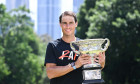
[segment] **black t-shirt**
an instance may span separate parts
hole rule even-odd
[[[67,65],[72,62],[75,62],[79,56],[80,55],[78,55],[72,51],[72,49],[70,47],[70,43],[67,43],[62,40],[62,38],[61,38],[59,39],[58,39],[54,41],[49,43],[46,50],[46,54],[44,66],[47,64],[45,63],[54,63],[58,66],[63,66]],[[82,84],[83,79],[82,72],[82,68],[77,68],[79,69],[74,70],[69,73],[65,75],[60,77],[54,78],[50,80],[50,84]],[[76,40],[81,40],[78,38],[76,38]]]

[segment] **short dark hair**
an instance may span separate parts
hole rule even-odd
[[[59,22],[61,23],[63,15],[64,16],[70,16],[74,17],[75,22],[77,22],[77,19],[76,14],[71,11],[66,11],[59,16]]]

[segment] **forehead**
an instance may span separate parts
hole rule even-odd
[[[66,16],[62,16],[62,22],[65,21],[74,21],[74,17],[73,16],[65,15]]]

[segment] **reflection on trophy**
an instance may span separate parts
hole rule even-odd
[[[82,84],[99,84],[104,83],[104,81],[101,76],[101,65],[99,63],[95,63],[94,60],[94,56],[100,54],[98,53],[106,51],[110,43],[109,39],[105,38],[106,39],[90,39],[75,41],[71,42],[70,45],[73,51],[78,54],[89,54],[91,57],[91,62],[92,62],[91,64],[87,64],[83,66],[83,80],[84,80]]]

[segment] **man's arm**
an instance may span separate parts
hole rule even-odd
[[[72,68],[70,64],[69,64],[65,66],[58,66],[54,63],[46,63],[46,70],[48,78],[50,79],[62,76],[72,71],[73,69],[74,71],[73,66]],[[82,65],[90,63],[90,56],[86,55],[81,55],[75,63],[76,68],[80,68]]]
[[[56,64],[54,63],[47,63],[46,66],[47,75],[49,79],[50,79],[62,76],[72,71],[73,69],[70,64],[69,64],[65,66],[56,66]]]

